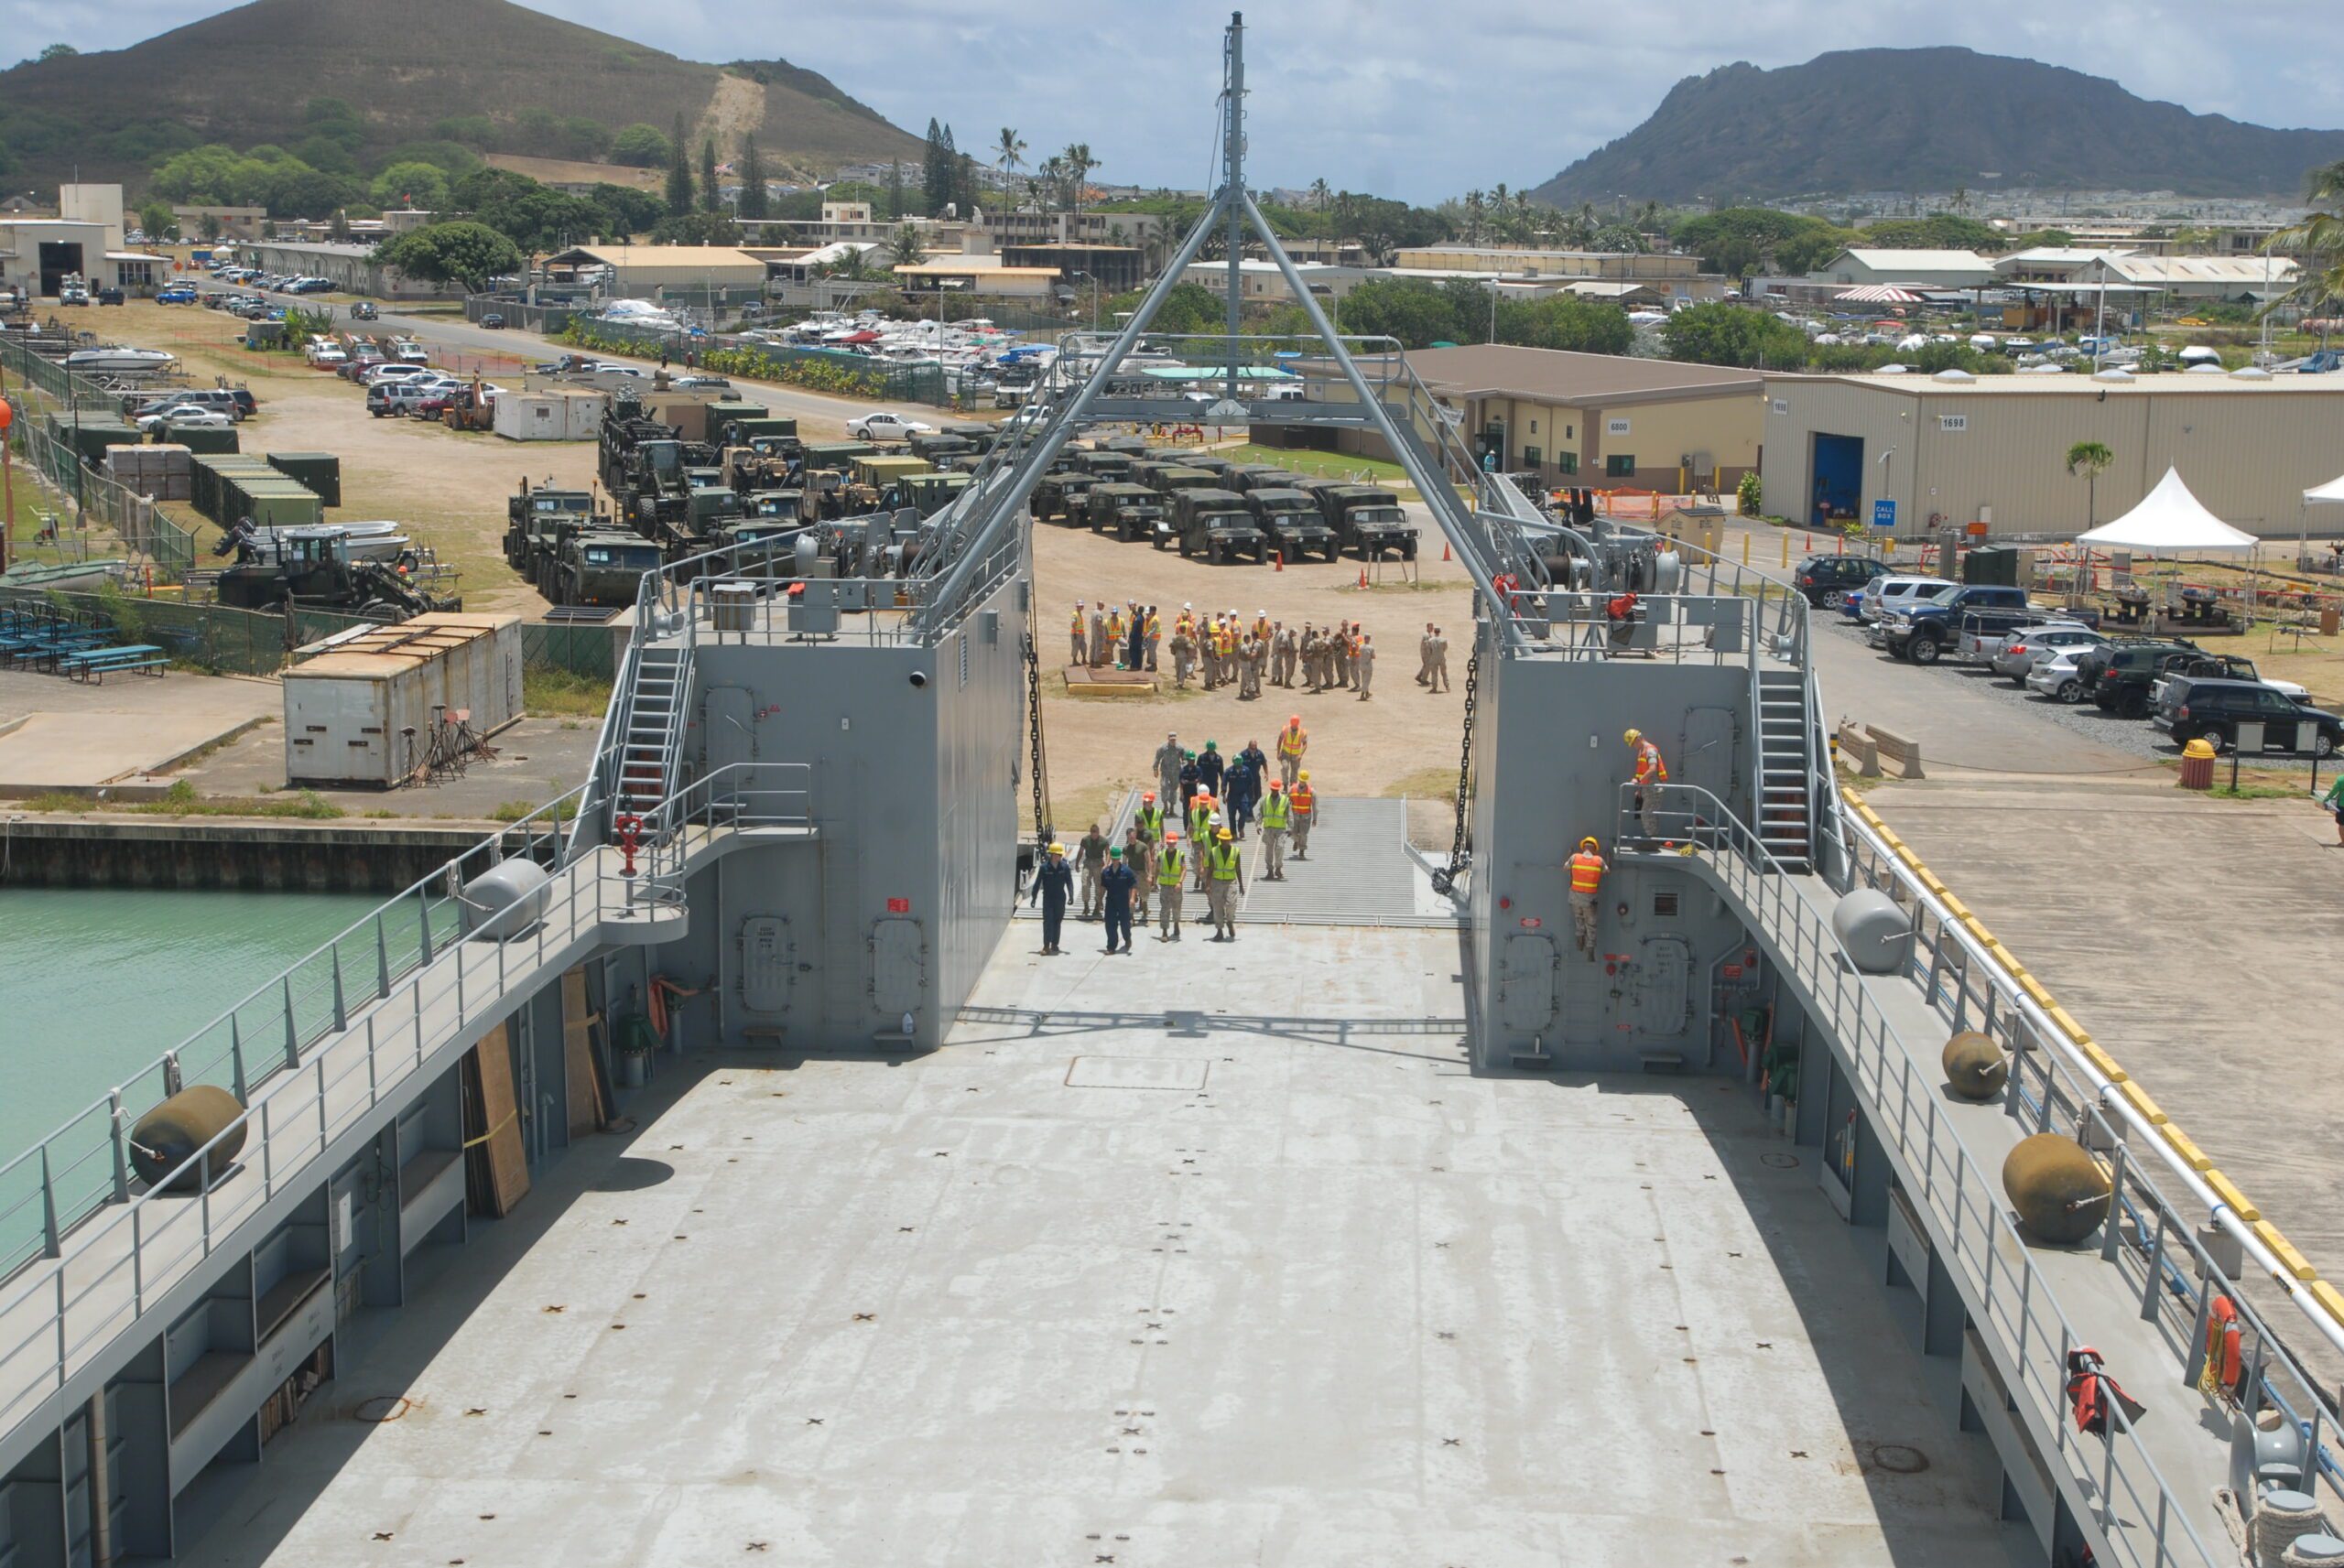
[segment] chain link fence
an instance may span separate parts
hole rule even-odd
[[[939,407],[950,407],[953,389],[941,365],[890,366],[851,354],[765,343],[729,336],[692,337],[681,331],[602,320],[590,322],[573,319],[561,341],[595,351],[667,358],[678,371],[688,362],[711,373],[805,387],[808,390],[880,401],[910,402]]]
[[[614,680],[625,633],[604,624],[525,623],[522,628],[525,670],[557,670],[607,683]]]
[[[179,581],[196,566],[198,555],[195,533],[154,502],[85,464],[74,449],[38,427],[38,416],[54,413],[69,418],[79,409],[116,416],[121,397],[31,351],[27,345],[0,339],[0,371],[18,380],[10,399],[18,413],[8,431],[9,443],[60,514],[71,508],[72,523],[59,518],[60,538],[69,525],[84,534],[93,526],[113,533],[124,550],[151,568],[157,581]]]
[[[125,643],[149,643],[167,649],[174,660],[216,674],[266,676],[277,675],[293,662],[293,650],[353,627],[373,624],[366,617],[302,609],[288,615],[272,611],[251,611],[213,605],[193,605],[114,591],[87,592],[0,588],[0,603],[31,609],[44,609],[86,625],[107,628]]]

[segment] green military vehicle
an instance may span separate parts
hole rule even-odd
[[[1173,520],[1182,557],[1201,554],[1213,564],[1250,553],[1256,561],[1267,561],[1268,540],[1243,496],[1233,492],[1211,488],[1181,489],[1173,498]]]
[[[1233,460],[1210,453],[1193,452],[1186,454],[1185,466],[1204,470],[1214,475],[1217,484],[1221,488],[1241,491],[1243,487],[1232,482],[1232,478],[1239,466]]]
[[[1136,465],[1134,475],[1134,481],[1163,494],[1168,500],[1186,489],[1220,489],[1216,477],[1209,471],[1182,464],[1150,460]]]
[[[850,471],[855,459],[875,455],[880,449],[871,443],[855,441],[804,444],[801,450],[806,469],[810,471]]]
[[[633,533],[604,528],[589,528],[574,533],[563,541],[557,555],[549,557],[539,587],[545,597],[553,604],[618,607],[635,603],[643,574],[662,567],[662,547]]]
[[[993,423],[979,421],[963,421],[946,424],[940,427],[940,433],[960,438],[968,442],[980,456],[989,453],[1001,437],[1003,427]]]
[[[1125,543],[1147,536],[1159,549],[1171,539],[1169,506],[1162,493],[1145,486],[1128,482],[1103,482],[1091,486],[1084,498],[1082,516],[1095,535],[1111,529]]]
[[[1047,473],[1036,484],[1030,502],[1031,514],[1037,520],[1062,519],[1069,523],[1081,522],[1086,515],[1086,497],[1100,481],[1091,474],[1077,470]]]
[[[1070,466],[1078,471],[1087,474],[1096,482],[1127,482],[1132,481],[1135,460],[1134,455],[1124,451],[1101,449],[1067,454]]]
[[[915,431],[908,436],[906,446],[912,455],[940,470],[956,467],[965,462],[973,463],[981,455],[975,445],[963,437],[942,431]]]
[[[742,514],[741,493],[733,489],[725,471],[720,468],[695,468],[686,470],[690,488],[688,516],[692,533],[703,541],[712,536]]]
[[[924,518],[934,516],[971,486],[973,477],[966,473],[954,472],[901,476],[880,496],[880,509],[889,511],[908,507]]]
[[[1264,488],[1247,491],[1243,499],[1270,543],[1286,561],[1301,562],[1315,548],[1329,562],[1339,558],[1341,546],[1340,536],[1326,522],[1316,497],[1297,488]]]
[[[517,571],[528,572],[533,557],[556,543],[560,525],[565,523],[573,528],[593,517],[595,499],[590,491],[556,489],[549,485],[532,488],[525,478],[518,493],[508,499],[508,525],[502,543],[507,564]]]
[[[1382,558],[1387,550],[1396,551],[1404,560],[1416,557],[1417,538],[1393,492],[1374,486],[1320,481],[1307,487],[1318,501],[1324,520],[1339,533],[1341,550],[1355,550],[1362,560]]]
[[[1230,476],[1227,487],[1246,493],[1267,488],[1299,488],[1302,482],[1300,477],[1275,464],[1250,464],[1237,467]]]

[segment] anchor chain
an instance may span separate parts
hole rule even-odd
[[[1472,742],[1477,707],[1478,673],[1481,651],[1479,638],[1467,664],[1460,764],[1454,807],[1454,832],[1448,867],[1432,878],[1435,891],[1446,895],[1451,892],[1457,877],[1470,865],[1471,853],[1469,821]]]

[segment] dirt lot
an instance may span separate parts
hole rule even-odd
[[[1046,674],[1045,725],[1054,806],[1061,825],[1086,823],[1116,791],[1153,783],[1152,753],[1171,730],[1192,750],[1212,738],[1229,753],[1255,740],[1267,751],[1289,715],[1299,714],[1309,735],[1313,785],[1332,795],[1441,795],[1454,790],[1469,632],[1469,580],[1460,566],[1442,562],[1436,531],[1417,584],[1404,582],[1397,562],[1383,565],[1380,583],[1361,591],[1357,560],[1290,566],[1281,571],[1250,564],[1217,566],[1047,523],[1036,526],[1036,620]],[[1232,688],[1170,693],[1168,651],[1162,655],[1166,691],[1155,697],[1073,697],[1065,691],[1066,632],[1075,600],[1144,599],[1159,606],[1167,631],[1183,602],[1193,602],[1199,613],[1234,609],[1249,621],[1258,610],[1289,624],[1359,621],[1379,651],[1371,700],[1340,691],[1314,696],[1266,687],[1259,701],[1239,701]],[[1450,641],[1451,691],[1434,697],[1415,684],[1418,639],[1427,620],[1443,625]],[[1428,532],[1428,517],[1411,508]]]

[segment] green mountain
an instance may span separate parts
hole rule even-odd
[[[2188,196],[2298,196],[2310,168],[2344,158],[2344,131],[2273,130],[2135,96],[2115,82],[2067,69],[1955,48],[1835,51],[1800,65],[1765,70],[1742,61],[1679,81],[1643,125],[1580,159],[1533,191],[1534,198],[1564,208],[1592,200],[1731,201],[1855,192],[2012,189],[2171,190]]]
[[[768,171],[822,171],[848,163],[920,157],[923,145],[816,73],[776,60],[725,66],[692,62],[502,0],[258,0],[122,49],[21,64],[0,74],[0,167],[25,189],[65,178],[137,179],[164,156],[199,144],[280,145],[301,154],[320,130],[317,101],[335,101],[327,126],[362,166],[399,145],[446,138],[449,123],[461,121],[489,150],[573,158],[597,152],[592,124],[610,132],[640,122],[667,132],[679,114],[693,135],[712,130],[729,157],[743,132],[754,132]]]

